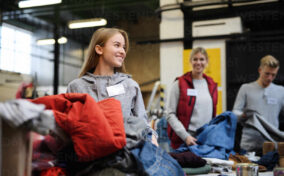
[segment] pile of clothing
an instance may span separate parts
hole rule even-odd
[[[0,117],[6,121],[13,127],[24,127],[43,135],[45,135],[42,140],[34,141],[33,166],[33,171],[39,175],[93,175],[104,172],[105,169],[107,173],[126,173],[138,175],[163,175],[161,176],[174,175],[178,176],[184,174],[179,164],[173,158],[160,148],[151,143],[151,132],[142,118],[132,117],[123,117],[120,102],[112,98],[106,99],[96,103],[93,98],[87,94],[73,93],[67,93],[65,94],[47,96],[31,100],[18,99],[0,103]]]
[[[197,130],[197,145],[190,146],[182,145],[171,154],[181,165],[186,173],[190,175],[197,174],[215,173],[219,173],[223,174],[230,173],[236,169],[236,164],[241,163],[254,163],[258,164],[260,173],[267,170],[271,171],[276,165],[278,163],[279,157],[278,153],[274,151],[269,152],[256,160],[250,160],[247,156],[238,154],[234,150],[235,135],[237,122],[237,118],[232,112],[228,111],[221,114],[214,118],[207,124],[206,124]]]

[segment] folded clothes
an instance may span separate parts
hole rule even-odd
[[[179,153],[169,153],[173,158],[177,160],[179,164],[183,167],[195,168],[205,166],[206,164],[206,160],[205,160],[200,157],[189,151],[185,152]]]
[[[208,174],[211,170],[211,166],[207,164],[201,167],[195,168],[183,168],[183,170],[187,175],[191,175],[204,174]]]
[[[232,166],[234,163],[234,161],[227,160],[223,160],[215,158],[202,158],[207,161],[208,164],[215,165]]]
[[[45,106],[41,104],[38,105],[38,104],[31,103],[30,101],[22,99],[18,99],[16,100],[12,100],[4,102],[0,102],[0,118],[2,118],[12,127],[17,127],[30,120],[36,118],[40,117],[45,110]]]

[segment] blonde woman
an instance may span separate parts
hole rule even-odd
[[[171,145],[174,149],[178,148],[181,144],[185,143],[187,145],[195,145],[196,141],[195,134],[197,129],[210,121],[214,117],[216,116],[217,95],[217,85],[212,78],[203,73],[208,63],[208,55],[205,49],[201,47],[199,47],[192,50],[191,54],[189,59],[192,66],[192,71],[186,73],[180,77],[177,78],[172,87],[170,93],[168,100],[167,109],[168,115],[167,113],[168,129],[168,135],[171,141]]]
[[[132,154],[142,163],[143,167],[149,175],[178,176],[184,174],[179,164],[164,151],[159,148],[157,142],[156,137],[157,133],[151,129],[147,122],[147,116],[144,105],[141,92],[138,84],[127,74],[125,72],[124,62],[129,46],[127,33],[123,30],[115,28],[100,28],[93,35],[90,44],[87,58],[83,66],[79,77],[71,82],[68,86],[68,92],[83,93],[88,93],[97,101],[112,97],[120,101],[124,120],[124,127],[126,132],[127,148],[130,149]],[[120,171],[110,168],[108,168],[101,171],[98,175],[115,175]],[[137,137],[141,137],[141,140],[137,143],[133,142]],[[138,168],[139,167],[134,170],[140,172]],[[134,125],[138,122],[138,125]]]
[[[84,93],[90,94],[97,102],[107,98],[112,97],[120,101],[122,107],[123,117],[132,117],[143,118],[147,124],[147,115],[145,109],[141,92],[138,84],[126,72],[124,62],[129,47],[128,34],[123,30],[115,28],[99,28],[93,35],[89,47],[87,58],[84,63],[78,78],[69,83],[67,90],[67,92]],[[156,134],[152,129],[153,135],[152,140],[157,146]]]

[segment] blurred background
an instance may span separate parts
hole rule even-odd
[[[268,54],[275,56],[282,63],[284,56],[284,0],[145,0],[141,1],[129,0],[15,0],[0,0],[0,101],[4,101],[19,98],[34,98],[47,95],[65,93],[67,84],[78,76],[79,71],[85,58],[89,42],[94,31],[102,27],[116,27],[121,28],[128,32],[130,40],[130,50],[125,61],[127,70],[139,84],[143,95],[145,105],[151,116],[162,117],[169,90],[174,80],[188,70],[188,57],[192,48],[199,46],[206,48],[209,54],[209,66],[205,72],[211,76],[218,82],[219,101],[218,106],[218,113],[232,109],[235,98],[241,84],[253,81],[258,78],[259,59]],[[26,153],[25,142],[19,142],[24,138],[22,133],[16,131],[12,132],[0,123],[0,128],[14,136],[13,140],[6,136],[1,143],[8,143],[4,151],[9,150],[9,146],[15,142],[19,150],[13,155],[20,164],[27,158],[18,156],[18,153]],[[284,85],[284,70],[281,66],[275,83]],[[17,165],[16,169],[5,169],[10,172],[3,175],[17,175],[25,167]],[[282,122],[280,128],[284,127]]]
[[[219,88],[222,101],[221,111],[231,109],[237,90],[242,83],[251,81],[256,79],[258,75],[257,70],[259,59],[266,54],[271,54],[280,60],[283,56],[284,16],[284,5],[282,0],[155,0],[134,1],[130,0],[55,0],[44,2],[44,0],[7,0],[1,1],[0,66],[1,73],[0,84],[0,101],[14,98],[18,87],[24,82],[28,83],[32,81],[37,87],[38,96],[49,94],[65,93],[66,85],[77,76],[85,57],[87,48],[91,37],[94,31],[101,27],[117,27],[126,30],[130,37],[130,51],[125,62],[127,70],[140,85],[146,106],[155,82],[160,81],[167,93],[173,80],[186,71],[184,62],[187,50],[197,46],[216,49],[213,53],[217,54],[217,60],[211,59],[219,64],[218,68],[212,67],[211,72],[218,72]],[[283,72],[282,68],[275,82],[284,84]],[[87,22],[94,26],[71,26],[76,22]]]

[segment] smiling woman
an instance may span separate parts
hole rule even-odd
[[[87,57],[81,70],[79,77],[81,77],[87,73],[88,72],[95,72],[97,68],[99,70],[108,65],[108,67],[113,67],[107,69],[112,69],[111,73],[112,72],[120,72],[124,73],[126,72],[125,67],[123,61],[120,66],[112,66],[105,63],[105,60],[110,56],[107,56],[111,54],[106,51],[112,47],[118,47],[123,48],[124,52],[123,60],[128,50],[129,46],[128,36],[126,32],[122,30],[114,28],[101,28],[96,31],[93,35],[89,46]],[[121,53],[117,53],[115,54],[122,55]],[[119,45],[120,46],[115,46],[115,45]],[[112,42],[117,42],[115,43]]]
[[[89,46],[87,58],[83,65],[79,77],[68,84],[67,92],[84,93],[90,94],[97,102],[107,98],[113,97],[121,102],[123,115],[125,117],[130,117],[135,116],[144,120],[148,127],[146,128],[151,129],[147,122],[148,118],[145,109],[142,96],[139,85],[126,72],[124,65],[124,61],[129,45],[128,37],[127,33],[123,30],[115,28],[100,28],[93,35]],[[153,138],[155,144],[156,142],[156,133],[152,131],[154,135]]]
[[[189,60],[192,65],[192,71],[188,72],[181,76],[177,78],[172,87],[169,98],[167,108],[168,109],[167,120],[169,124],[168,129],[168,134],[171,141],[171,145],[173,148],[177,148],[184,143],[189,146],[190,145],[196,145],[196,139],[195,137],[197,129],[210,121],[216,115],[217,97],[217,85],[212,78],[204,74],[204,70],[208,63],[208,55],[205,49],[201,47],[199,47],[192,50]]]
[[[112,36],[112,37],[108,39],[104,46],[96,45],[95,47],[96,53],[100,54],[99,61],[99,62],[94,72],[95,75],[112,75],[114,72],[114,68],[117,68],[122,67],[125,56],[126,58],[125,44],[125,40],[121,33],[117,33]]]
[[[67,89],[67,92],[74,93],[86,93],[92,96],[96,102],[110,98],[114,98],[120,102],[124,121],[124,125],[126,136],[126,148],[130,150],[133,155],[135,155],[136,159],[142,163],[144,168],[149,175],[163,175],[165,172],[164,176],[171,175],[183,175],[183,171],[176,161],[158,147],[157,140],[157,133],[150,127],[139,85],[131,77],[131,76],[125,73],[124,62],[128,49],[129,45],[127,33],[121,29],[113,28],[101,28],[94,33],[90,43],[87,57],[78,78],[70,82]],[[108,171],[105,175],[115,175],[109,172]],[[134,172],[139,172],[137,167]],[[155,166],[159,166],[159,168],[155,168]],[[133,172],[128,169],[128,172]],[[161,166],[168,166],[165,168]]]

